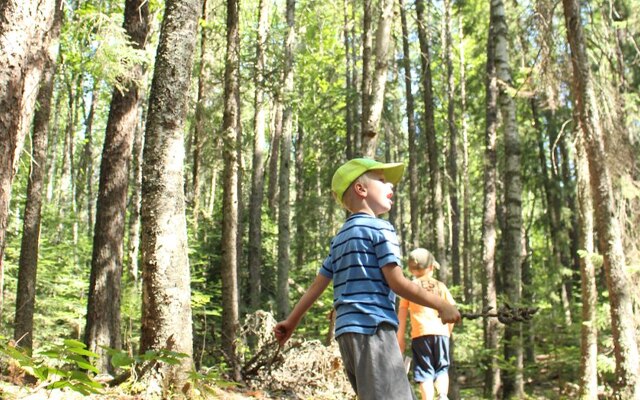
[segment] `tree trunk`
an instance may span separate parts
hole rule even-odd
[[[144,143],[144,133],[143,128],[146,117],[146,108],[141,111],[142,116],[136,127],[132,151],[131,168],[130,166],[131,175],[129,213],[129,219],[127,255],[127,270],[131,280],[137,288],[139,280],[139,257],[140,235],[140,217],[141,197],[142,175],[142,152]],[[144,101],[141,99],[140,104]]]
[[[421,52],[421,65],[422,69],[421,82],[424,107],[425,134],[427,141],[427,148],[429,171],[429,201],[427,207],[431,212],[433,221],[432,228],[432,237],[436,238],[435,245],[429,244],[431,248],[435,247],[435,255],[441,266],[438,278],[446,284],[449,277],[449,271],[445,251],[444,209],[443,202],[442,186],[435,126],[434,106],[430,51],[424,0],[416,0],[416,5],[418,28],[418,36]],[[424,226],[430,226],[426,222]]]
[[[187,374],[191,367],[193,351],[190,282],[185,209],[183,164],[185,151],[183,132],[187,109],[187,101],[200,7],[200,0],[168,0],[162,25],[150,95],[144,150],[141,218],[142,230],[141,242],[143,271],[143,292],[141,342],[141,351],[167,349],[187,354],[178,365],[158,364],[151,372],[150,381],[160,387],[172,386],[180,390],[186,390]]]
[[[225,75],[224,98],[225,105],[222,130],[223,134],[223,154],[224,162],[223,183],[222,252],[221,260],[222,288],[222,348],[230,368],[233,379],[240,380],[240,369],[236,357],[236,339],[239,327],[238,288],[237,278],[238,264],[238,216],[239,202],[238,179],[239,160],[238,159],[239,105],[238,101],[239,85],[239,4],[237,0],[227,0],[227,43],[225,63]]]
[[[408,171],[409,173],[409,197],[411,233],[410,240],[412,247],[416,248],[420,246],[419,215],[419,209],[418,198],[419,194],[418,173],[417,134],[416,134],[414,100],[412,89],[412,85],[411,62],[409,46],[409,34],[404,1],[400,0],[399,5],[401,18],[403,51],[403,62],[406,104],[406,109],[408,129],[408,139],[409,161]]]
[[[346,93],[345,100],[345,105],[346,145],[346,153],[347,159],[353,158],[356,152],[354,147],[356,134],[356,130],[354,125],[356,110],[353,93],[355,93],[355,84],[353,81],[353,70],[355,67],[355,62],[352,62],[351,51],[355,44],[350,32],[350,24],[354,22],[349,18],[349,0],[343,0],[344,23],[343,24],[343,39],[345,50],[345,89]]]
[[[296,188],[295,195],[295,205],[296,233],[295,237],[296,243],[296,248],[295,265],[299,266],[304,265],[306,244],[308,240],[307,230],[305,228],[305,223],[307,219],[304,209],[305,205],[306,192],[305,175],[305,137],[302,125],[298,125],[297,130],[298,134],[295,143],[295,175],[296,179],[294,184]]]
[[[589,185],[590,179],[588,161],[586,157],[583,139],[579,136],[576,142],[576,165],[578,209],[581,236],[580,241],[580,248],[583,253],[581,259],[581,283],[582,305],[580,377],[580,399],[598,399],[597,361],[597,292],[595,273],[595,266],[591,258],[595,252],[593,234],[594,230],[593,217],[593,208],[591,192]]]
[[[460,90],[461,112],[461,118],[463,149],[462,161],[463,199],[463,269],[464,297],[465,303],[470,304],[473,302],[473,279],[471,265],[472,242],[471,237],[471,205],[469,161],[469,147],[466,100],[466,65],[465,58],[463,29],[462,24],[462,17],[460,12],[459,23],[460,42],[459,46],[460,58]]]
[[[279,96],[277,94],[274,100],[274,114],[270,147],[268,178],[267,199],[270,215],[272,219],[276,219],[276,204],[278,200],[279,191],[278,184],[278,164],[280,156],[280,144],[282,132],[282,122],[283,106]]]
[[[369,104],[371,96],[372,75],[371,66],[373,40],[372,29],[372,8],[373,0],[363,0],[363,28],[361,37],[362,55],[361,98],[360,133],[360,138],[359,142],[360,146],[356,147],[356,156],[363,156],[363,134],[368,117],[368,113],[370,109]]]
[[[52,43],[46,59],[37,99],[39,106],[34,115],[32,138],[32,151],[26,201],[23,219],[23,231],[20,252],[15,314],[14,337],[17,344],[24,348],[32,349],[33,343],[33,329],[40,230],[42,201],[43,194],[48,136],[55,75],[59,46],[59,39],[62,17],[61,0],[56,0],[54,22],[51,27],[49,37]]]
[[[453,281],[453,285],[459,286],[461,284],[460,263],[460,222],[461,218],[458,197],[458,171],[457,148],[458,133],[456,124],[455,109],[455,81],[452,57],[453,50],[452,37],[452,23],[451,19],[452,7],[451,0],[445,0],[444,4],[445,20],[445,45],[444,54],[446,67],[447,85],[446,89],[449,141],[448,168],[449,199],[451,210],[451,268]]]
[[[206,64],[207,45],[209,41],[207,33],[209,28],[207,26],[208,17],[207,0],[202,0],[202,22],[200,32],[200,49],[198,71],[198,84],[196,106],[193,139],[192,190],[191,196],[193,223],[193,229],[197,238],[200,213],[200,201],[201,195],[200,191],[201,159],[201,154],[205,139],[206,134],[205,129],[206,116],[205,111],[205,103],[207,99],[207,81],[209,78],[207,73]]]
[[[616,363],[616,378],[615,395],[622,399],[640,398],[640,387],[638,366],[640,362],[638,352],[633,314],[633,292],[625,268],[625,257],[622,245],[621,225],[616,216],[610,175],[604,148],[604,137],[607,133],[602,130],[594,87],[591,78],[590,67],[585,45],[586,40],[581,23],[579,3],[575,0],[563,0],[565,20],[573,70],[573,93],[576,109],[576,125],[579,129],[583,139],[589,166],[591,189],[593,195],[596,225],[600,249],[604,258],[604,267],[609,293],[612,330]]]
[[[262,250],[262,204],[264,197],[264,182],[265,150],[266,146],[265,139],[265,122],[266,108],[264,90],[265,80],[264,76],[265,62],[265,49],[269,29],[268,20],[271,2],[267,0],[259,0],[259,21],[256,48],[256,65],[254,75],[255,94],[254,101],[255,106],[254,125],[253,157],[252,164],[252,182],[249,212],[249,245],[248,262],[249,266],[250,304],[252,310],[257,310],[260,306],[261,284]]]
[[[378,134],[384,101],[387,76],[388,65],[390,54],[390,38],[393,21],[393,0],[381,0],[382,9],[377,28],[375,46],[375,67],[371,82],[371,91],[366,116],[363,120],[364,122],[362,134],[362,152],[365,157],[375,158],[378,138]]]
[[[132,82],[121,92],[118,88],[113,91],[102,156],[95,225],[85,335],[85,342],[89,350],[96,353],[100,356],[97,367],[101,372],[115,372],[104,346],[121,350],[122,344],[120,328],[121,324],[120,307],[125,225],[129,171],[129,163],[138,114],[140,94],[136,83]],[[124,27],[135,48],[140,49],[144,48],[149,30],[149,14],[148,3],[144,0],[127,0],[125,4]],[[143,75],[143,65],[137,65],[134,77],[139,78]]]
[[[55,0],[4,0],[0,5],[0,317],[3,311],[4,285],[4,251],[9,214],[9,206],[13,179],[17,171],[18,163],[26,135],[29,129],[36,103],[37,91],[48,55],[47,47],[52,39],[50,34],[55,14]]]
[[[497,309],[496,278],[495,263],[497,234],[496,230],[497,172],[497,156],[496,152],[497,128],[497,111],[498,89],[495,56],[495,26],[492,18],[490,22],[487,44],[486,83],[486,117],[484,161],[484,190],[482,236],[482,255],[484,270],[482,277],[483,309]],[[500,376],[497,361],[498,331],[498,321],[494,318],[486,318],[483,325],[484,333],[484,346],[487,352],[484,392],[485,397],[497,398],[500,385]]]
[[[277,269],[277,289],[276,300],[278,318],[284,318],[289,312],[289,283],[288,285],[290,262],[289,252],[290,242],[290,175],[291,139],[293,128],[293,106],[290,100],[294,90],[294,75],[293,66],[296,37],[295,26],[295,0],[287,0],[286,7],[287,35],[285,40],[284,69],[283,73],[284,79],[283,86],[284,98],[287,99],[284,105],[283,120],[280,153],[279,187]]]
[[[491,0],[491,23],[495,28],[495,59],[499,93],[498,100],[501,113],[504,133],[505,163],[505,216],[504,245],[503,249],[505,270],[503,274],[504,292],[510,305],[517,305],[521,302],[522,292],[522,217],[521,213],[522,193],[520,154],[520,141],[516,118],[516,104],[510,93],[512,83],[508,44],[509,32],[505,14],[504,4],[502,0]],[[505,360],[510,364],[510,368],[503,370],[503,390],[504,398],[522,398],[524,394],[523,363],[522,333],[521,324],[508,324],[505,326],[504,347]]]

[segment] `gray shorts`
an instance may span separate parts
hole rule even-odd
[[[349,380],[359,400],[414,400],[413,393],[405,370],[394,327],[389,324],[381,324],[374,335],[351,333],[344,333],[337,338],[344,366]]]

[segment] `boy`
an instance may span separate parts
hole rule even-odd
[[[376,217],[389,211],[392,205],[393,187],[400,179],[404,170],[404,165],[399,163],[385,164],[370,159],[360,158],[351,160],[341,166],[335,173],[332,180],[332,192],[337,202],[352,213],[331,243],[329,256],[325,259],[314,281],[298,302],[287,319],[278,323],[273,330],[281,346],[287,341],[305,313],[333,280],[334,294],[334,307],[337,311],[335,334],[349,381],[360,400],[408,400],[413,398],[411,387],[406,375],[395,332],[398,322],[395,310],[395,293],[416,302],[439,310],[441,318],[446,322],[457,322],[461,317],[455,307],[409,281],[402,273],[398,242],[394,229],[390,223]]]
[[[444,324],[440,319],[436,310],[416,304],[404,298],[400,302],[398,313],[399,325],[397,336],[402,354],[405,348],[405,343],[404,339],[407,315],[409,310],[411,322],[412,351],[414,364],[414,379],[419,385],[423,400],[433,400],[437,390],[439,400],[447,399],[449,382],[448,371],[450,363],[450,351],[449,340],[454,324]],[[433,278],[434,269],[439,269],[439,265],[432,254],[424,248],[417,248],[410,253],[408,259],[408,268],[415,278],[413,282],[423,288],[453,305],[456,304],[445,284]]]

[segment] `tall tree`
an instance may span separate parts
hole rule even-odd
[[[34,115],[31,151],[32,153],[27,191],[27,199],[24,210],[22,239],[21,241],[15,314],[14,337],[16,343],[25,348],[31,349],[33,344],[33,327],[36,291],[36,283],[39,248],[42,201],[46,163],[46,156],[55,74],[59,48],[59,40],[62,17],[61,0],[56,1],[54,21],[46,38],[50,44],[43,72],[37,99],[39,106]]]
[[[485,77],[486,92],[485,107],[485,147],[483,159],[483,194],[482,251],[483,274],[482,279],[483,309],[496,309],[497,305],[496,280],[496,268],[495,264],[497,241],[496,221],[497,215],[497,150],[496,146],[497,136],[498,88],[495,56],[495,33],[496,27],[493,21],[493,14],[491,14],[487,43],[487,55]],[[487,318],[483,320],[484,340],[484,346],[487,351],[484,390],[484,397],[497,398],[500,385],[500,375],[497,363],[498,329],[498,321],[494,318]]]
[[[417,133],[414,114],[415,113],[413,92],[412,91],[412,82],[411,63],[409,41],[409,34],[405,6],[403,0],[399,0],[399,4],[401,20],[403,51],[403,62],[406,104],[408,139],[409,163],[408,167],[409,177],[409,190],[410,224],[411,228],[410,239],[411,244],[415,248],[419,247],[419,206],[418,202],[419,198],[418,171]]]
[[[262,252],[262,206],[264,195],[265,142],[266,118],[267,107],[265,101],[265,49],[269,29],[268,20],[272,0],[259,0],[259,17],[256,46],[256,62],[254,74],[254,83],[255,87],[254,100],[255,113],[254,118],[254,130],[251,195],[249,209],[249,245],[248,262],[249,266],[250,302],[251,308],[255,310],[260,307]]]
[[[516,105],[512,96],[513,92],[509,51],[509,32],[503,0],[490,0],[491,23],[495,29],[494,34],[496,71],[498,83],[498,101],[501,115],[504,134],[505,168],[504,177],[505,205],[505,230],[503,234],[504,273],[503,278],[505,295],[510,304],[519,304],[521,300],[522,286],[522,217],[521,213],[522,189],[520,167],[520,141],[516,118]],[[503,393],[505,398],[517,397],[522,398],[524,394],[523,357],[521,324],[507,324],[505,328],[505,336],[504,355],[511,368],[503,369]]]
[[[447,122],[449,137],[448,172],[449,199],[451,210],[451,242],[450,246],[451,250],[451,268],[454,285],[461,285],[460,262],[460,224],[461,218],[458,197],[458,168],[457,151],[458,129],[456,125],[455,105],[456,101],[455,96],[455,80],[453,64],[452,21],[452,0],[444,0],[444,31],[445,41],[444,54],[446,69],[446,82]]]
[[[390,55],[391,30],[393,23],[393,0],[381,0],[381,12],[378,23],[376,32],[375,49],[375,67],[371,81],[371,90],[366,110],[363,114],[362,147],[362,154],[366,157],[375,158],[378,138],[377,134],[380,124],[384,102],[386,84],[389,59]]]
[[[433,87],[427,16],[424,0],[416,0],[416,6],[418,29],[418,36],[421,54],[421,81],[424,112],[424,130],[427,143],[427,149],[429,172],[429,195],[428,208],[432,215],[432,237],[436,238],[435,245],[428,245],[436,249],[435,254],[441,266],[439,274],[439,278],[446,283],[449,276],[448,264],[446,259],[445,248],[444,213],[441,174],[439,163],[439,152],[436,138],[434,106]]]
[[[97,367],[102,371],[115,372],[104,346],[120,349],[122,345],[120,327],[121,281],[123,270],[124,237],[129,175],[129,163],[138,113],[140,94],[137,81],[131,81],[122,89],[117,88],[113,91],[102,156],[96,213],[85,334],[85,342],[88,348],[100,356]],[[124,27],[135,49],[144,49],[149,29],[149,13],[148,2],[144,0],[127,0],[125,4],[124,17]],[[143,65],[135,65],[134,79],[140,79],[143,74]]]
[[[159,387],[172,386],[180,390],[186,389],[187,372],[191,367],[193,354],[190,280],[185,209],[183,164],[184,160],[184,141],[183,132],[187,109],[187,101],[200,7],[200,0],[167,0],[162,24],[150,95],[144,147],[143,176],[141,215],[142,232],[141,239],[143,279],[141,351],[167,349],[187,354],[178,365],[159,364],[153,368],[150,380]]]
[[[234,379],[240,380],[240,369],[235,356],[237,331],[239,326],[238,291],[237,273],[238,269],[238,217],[239,201],[238,178],[239,161],[238,157],[239,115],[240,111],[239,102],[239,2],[235,0],[227,0],[227,31],[226,42],[224,99],[225,103],[222,128],[224,168],[223,177],[224,184],[223,188],[222,249],[221,263],[222,269],[222,320],[225,327],[222,333],[222,348],[231,369]]]
[[[604,145],[604,136],[608,133],[603,131],[600,118],[586,45],[586,40],[582,26],[580,6],[578,0],[563,0],[563,4],[568,41],[570,46],[573,71],[573,94],[576,110],[574,114],[576,119],[575,123],[583,139],[589,165],[590,181],[599,247],[604,259],[604,266],[610,302],[611,322],[616,362],[616,378],[615,393],[618,398],[631,399],[640,399],[640,387],[638,365],[640,365],[633,314],[633,292],[625,267],[625,257],[622,244],[622,228],[616,215],[610,175]]]
[[[291,140],[293,129],[293,108],[292,99],[294,87],[294,73],[293,66],[296,37],[295,24],[295,0],[287,0],[286,7],[286,13],[287,31],[284,49],[283,92],[285,101],[283,113],[283,124],[280,151],[280,166],[278,178],[279,193],[278,204],[278,233],[277,266],[277,312],[279,317],[285,317],[289,312],[289,287],[288,283],[290,264],[289,250],[290,246],[290,184]]]
[[[38,93],[37,89],[48,57],[47,46],[51,40],[47,36],[54,22],[56,0],[5,0],[0,5],[0,315],[2,315],[4,292],[4,252],[13,178],[17,171],[19,157],[21,153],[25,137],[31,123]]]

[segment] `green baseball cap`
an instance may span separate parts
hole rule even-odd
[[[400,180],[404,171],[404,163],[382,163],[372,159],[364,158],[357,158],[348,161],[337,169],[332,178],[332,191],[338,203],[342,205],[342,200],[344,193],[347,189],[358,177],[367,172],[373,170],[382,170],[386,181],[396,185]]]

